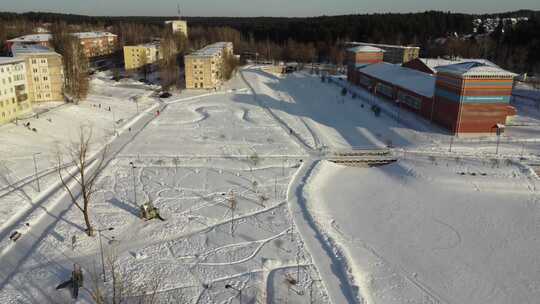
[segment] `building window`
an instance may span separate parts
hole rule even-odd
[[[421,108],[422,102],[420,98],[406,93],[401,91],[399,91],[398,94],[398,100],[417,110]]]

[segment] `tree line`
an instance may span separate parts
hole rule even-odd
[[[189,40],[180,47],[180,53],[188,52],[215,41],[232,41],[238,54],[246,52],[258,53],[260,59],[330,62],[338,64],[343,62],[343,43],[347,41],[364,41],[378,43],[413,45],[421,46],[421,57],[459,56],[464,57],[484,57],[505,68],[518,72],[537,72],[540,59],[538,48],[540,37],[539,23],[540,13],[535,11],[523,11],[486,15],[474,15],[436,11],[397,14],[396,13],[314,17],[310,18],[284,18],[262,17],[253,18],[215,17],[186,17],[189,24]],[[72,30],[93,29],[105,29],[119,35],[120,46],[147,42],[157,37],[163,37],[164,21],[176,17],[97,17],[48,13],[28,13],[22,14],[0,13],[0,45],[6,39],[26,33],[36,25],[46,22],[65,22]],[[473,34],[473,18],[515,17],[526,16],[530,19],[514,25],[501,25],[494,33],[488,34],[483,33]],[[176,61],[182,63],[180,56]]]

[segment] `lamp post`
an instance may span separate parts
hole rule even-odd
[[[38,173],[36,158],[36,155],[40,155],[41,153],[42,152],[38,152],[33,154],[33,158],[35,173],[37,185],[38,192],[40,192],[40,183]]]
[[[235,286],[229,285],[231,284],[226,284],[225,287],[227,289],[232,289],[238,292],[239,294],[239,303],[241,304],[242,302],[242,290],[234,287]]]
[[[132,171],[133,184],[134,200],[134,204],[136,207],[137,203],[136,190],[136,186],[135,169],[137,168],[134,164],[133,162],[128,163],[130,164]]]
[[[111,231],[115,229],[112,227],[104,229],[97,229],[100,248],[101,257],[102,269],[103,282],[106,282],[106,276],[104,262],[104,256],[102,243],[101,236],[101,232],[104,231]]]
[[[114,134],[117,135],[116,122],[115,115],[114,111],[112,111],[113,125],[114,130]]]

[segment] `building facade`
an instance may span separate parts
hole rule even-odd
[[[356,69],[372,64],[379,63],[383,61],[384,53],[385,51],[379,48],[374,47],[370,46],[358,46],[351,48],[347,49],[346,55],[347,69],[347,73],[348,79],[352,82],[356,82],[355,76],[358,74],[354,72]]]
[[[6,123],[15,120],[32,111],[31,103],[28,96],[27,85],[25,71],[26,69],[24,60],[19,58],[5,57],[0,57],[0,124]]]
[[[173,33],[183,33],[187,39],[188,35],[188,28],[187,21],[183,20],[168,20],[170,21],[165,21],[165,24],[169,26],[171,26]]]
[[[124,56],[124,62],[126,70],[134,70],[142,68],[145,66],[151,65],[156,63],[163,58],[160,51],[160,47],[159,43],[152,43],[150,44],[146,44],[131,46],[124,46],[123,50]]]
[[[512,91],[515,74],[496,67],[486,65],[476,62],[465,62],[437,68],[435,94],[434,99],[435,115],[434,120],[455,133],[493,133],[497,131],[498,126],[506,124],[508,119],[516,115],[516,109],[510,105],[510,98]]]
[[[37,45],[26,45],[16,44],[12,47],[13,57],[24,59],[26,68],[27,89],[30,101],[34,103],[49,101],[59,101],[63,100],[63,92],[64,78],[62,56],[48,48]]]
[[[419,47],[411,46],[391,45],[383,44],[379,44],[360,42],[350,42],[346,44],[348,47],[363,46],[368,46],[375,47],[381,49],[385,51],[384,56],[384,61],[389,63],[400,64],[405,63],[419,57],[420,49]]]
[[[185,67],[185,72],[186,88],[191,89],[216,89],[222,84],[222,73],[224,60],[224,56],[233,55],[233,44],[230,42],[219,42],[207,46],[191,54],[184,57]]]
[[[113,53],[117,50],[118,42],[117,35],[113,34],[109,32],[81,32],[77,33],[72,34],[79,39],[80,43],[83,48],[84,53],[87,58],[91,58],[96,57],[105,56],[109,55]]]
[[[355,69],[348,81],[365,89],[398,107],[398,112],[403,109],[416,113],[431,122],[443,127],[454,134],[477,133],[496,133],[498,129],[516,114],[516,110],[509,104],[513,83],[514,74],[497,67],[491,66],[478,62],[467,62],[438,67],[436,75],[414,69],[384,62],[369,65]]]

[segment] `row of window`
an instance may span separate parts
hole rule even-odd
[[[10,105],[10,100],[3,100],[5,101],[0,101],[0,107],[2,107]],[[11,104],[15,104],[15,98],[11,98]]]
[[[49,80],[48,76],[44,76],[41,78],[36,76],[35,78],[34,76],[34,81],[37,82],[38,82],[42,79],[43,81],[47,81]]]
[[[399,91],[398,94],[398,100],[401,102],[403,102],[409,106],[415,109],[420,109],[422,104],[422,102],[420,98],[416,96],[410,95],[401,91]]]
[[[39,60],[40,63],[45,64],[47,63],[47,59],[46,59],[43,58]],[[32,64],[37,64],[38,62],[38,60],[36,59],[32,59]]]
[[[5,95],[9,94],[8,93],[8,90],[6,89],[5,88],[2,95],[2,91],[0,89],[0,96]],[[13,87],[12,86],[9,90],[10,93],[13,93],[14,91]]]

